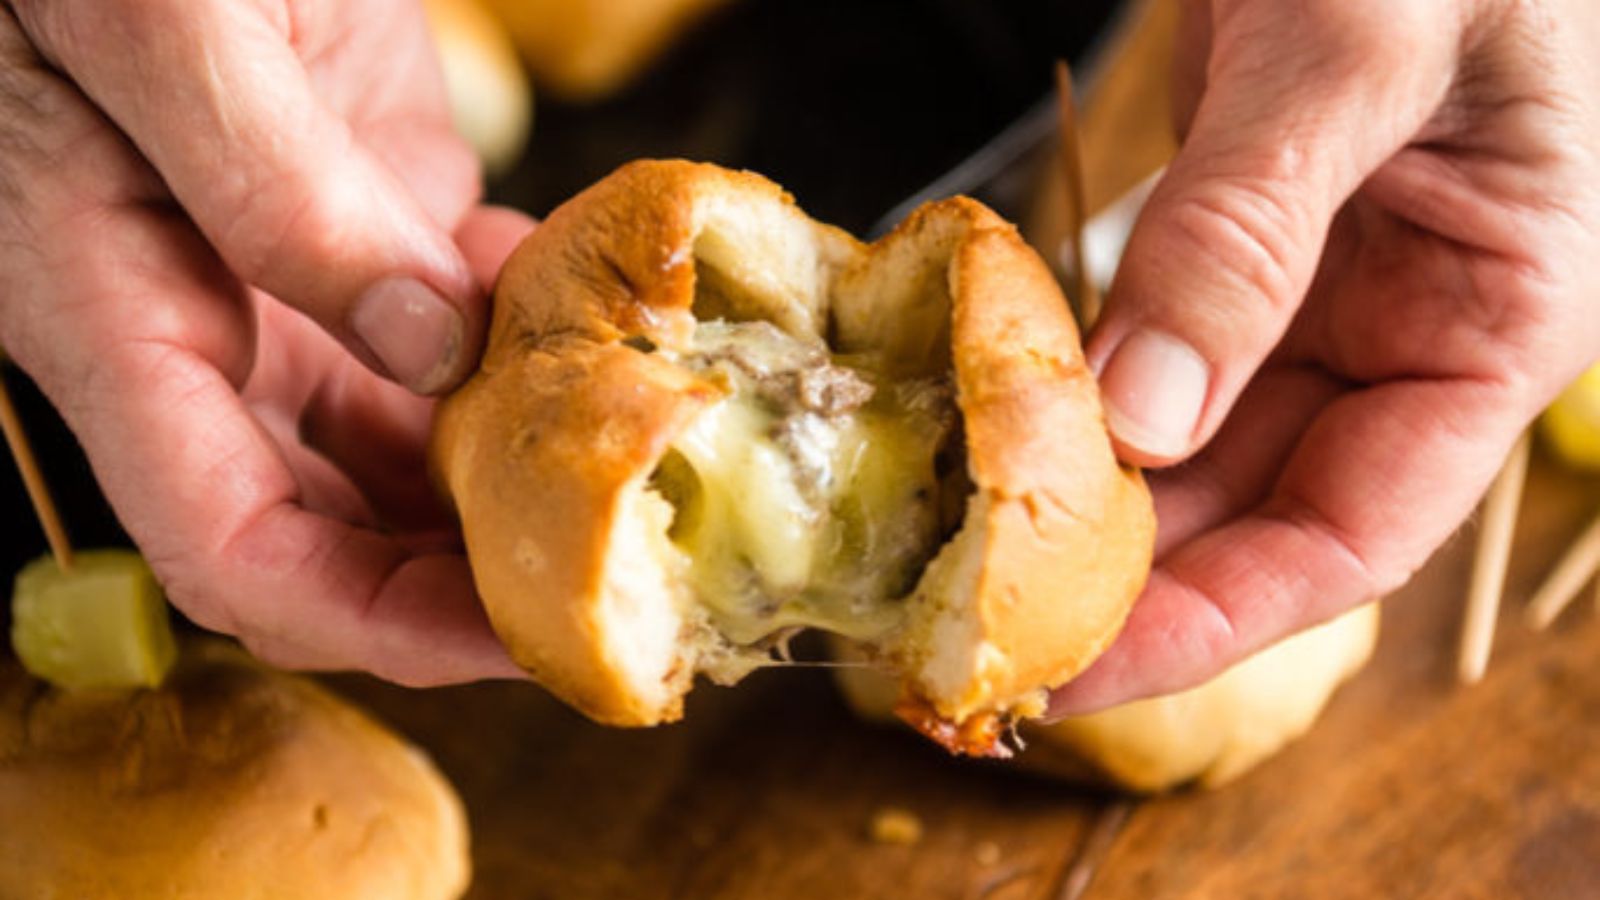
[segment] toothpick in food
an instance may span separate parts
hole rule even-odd
[[[1482,680],[1491,652],[1495,627],[1513,542],[1515,524],[1527,471],[1531,441],[1525,432],[1518,440],[1485,497],[1477,547],[1458,656],[1458,676],[1462,682],[1470,684]]]

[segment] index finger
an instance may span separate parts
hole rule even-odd
[[[1259,649],[1402,584],[1470,511],[1532,413],[1503,386],[1467,377],[1397,381],[1351,392],[1330,403],[1303,436],[1269,496],[1258,506],[1172,550],[1156,569],[1117,642],[1095,665],[1052,697],[1051,715],[1077,714],[1195,686]]]

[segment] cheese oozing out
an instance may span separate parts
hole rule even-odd
[[[756,646],[796,628],[817,627],[865,643],[879,640],[902,624],[905,598],[951,529],[948,474],[948,447],[959,446],[958,419],[949,383],[941,378],[889,380],[871,358],[834,355],[820,339],[802,340],[765,321],[702,321],[678,361],[727,392],[679,435],[653,477],[653,485],[676,509],[669,536],[688,559],[687,578],[694,598],[723,637],[737,646]]]

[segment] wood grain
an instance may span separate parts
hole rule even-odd
[[[1453,686],[1454,640],[1471,563],[1471,541],[1460,536],[1386,606],[1385,631],[1373,666],[1341,694],[1314,733],[1279,758],[1228,789],[1211,794],[1185,794],[1148,803],[1132,822],[1091,895],[1097,899],[1152,896],[1447,897],[1594,897],[1600,891],[1600,620],[1580,615],[1549,633],[1534,634],[1519,615],[1536,584],[1600,499],[1600,487],[1540,464],[1529,482],[1494,655],[1484,682],[1471,688]]]

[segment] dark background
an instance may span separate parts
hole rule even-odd
[[[813,216],[860,233],[891,207],[963,159],[1049,93],[1052,61],[1061,55],[1077,63],[1105,27],[1120,0],[740,0],[700,25],[627,91],[601,104],[570,106],[539,96],[530,153],[516,170],[490,188],[490,198],[540,214],[631,158],[680,156],[760,171],[789,189]],[[3,375],[19,405],[75,543],[85,547],[127,543],[72,438],[21,373],[7,366]],[[0,581],[46,549],[13,466],[0,464]],[[0,621],[8,617],[9,603],[0,604]]]

